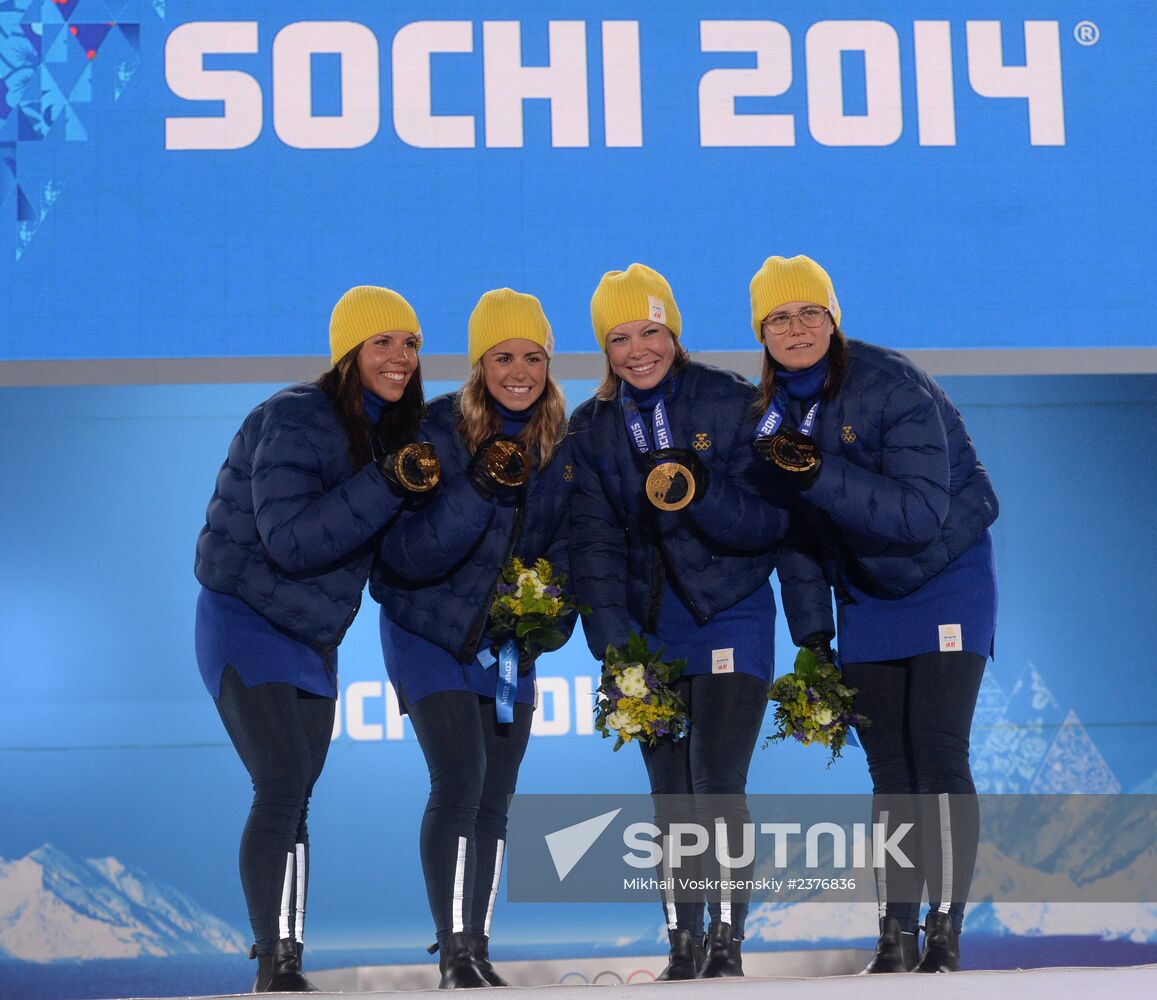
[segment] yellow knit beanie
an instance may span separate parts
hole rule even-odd
[[[356,347],[372,336],[380,333],[399,331],[416,335],[420,349],[422,339],[421,330],[414,310],[400,294],[384,287],[363,285],[350,288],[339,300],[331,313],[330,330],[331,364],[335,364]]]
[[[778,256],[770,256],[750,281],[752,325],[757,341],[763,342],[762,321],[773,311],[788,302],[811,302],[828,309],[837,327],[840,322],[841,312],[830,277],[822,267],[806,256],[800,255],[790,259]]]
[[[554,341],[552,331],[539,300],[535,296],[504,287],[484,293],[471,313],[468,326],[468,356],[471,366],[476,365],[486,352],[505,340],[515,338],[528,340],[542,347],[549,359],[553,353]]]
[[[591,299],[591,315],[595,338],[601,350],[605,350],[606,337],[610,331],[621,324],[641,320],[662,323],[678,339],[681,333],[681,316],[670,286],[664,277],[654,270],[640,263],[632,263],[626,271],[608,271],[601,279]]]

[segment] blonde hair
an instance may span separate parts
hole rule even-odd
[[[567,426],[565,396],[550,370],[548,361],[544,388],[529,422],[516,438],[526,446],[531,458],[539,468],[546,468],[566,434]],[[476,363],[471,375],[460,392],[457,405],[460,416],[458,429],[468,451],[474,452],[481,442],[502,430],[502,420],[492,396],[486,388],[483,366]]]
[[[619,393],[622,380],[613,370],[608,356],[605,356],[606,366],[604,379],[595,391],[595,396],[598,400],[607,401],[615,399]],[[678,371],[687,366],[691,360],[690,354],[681,344],[678,340],[673,338],[675,352],[670,371]]]

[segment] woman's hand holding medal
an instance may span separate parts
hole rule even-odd
[[[775,465],[778,470],[786,474],[785,479],[798,489],[805,490],[810,487],[819,474],[822,464],[822,455],[812,438],[794,429],[784,428],[773,435],[757,437],[752,445],[762,457]]]
[[[467,475],[474,486],[484,497],[489,498],[521,488],[528,480],[531,469],[529,458],[524,448],[517,440],[507,435],[495,434],[483,441],[475,451],[467,468]]]
[[[413,442],[380,458],[378,462],[379,469],[394,489],[405,493],[420,494],[432,490],[440,480],[441,467],[433,446],[430,442]]]
[[[647,496],[652,505],[661,510],[674,511],[683,509],[706,492],[709,481],[707,468],[696,453],[690,449],[664,448],[649,452],[647,459],[649,470],[645,487]]]

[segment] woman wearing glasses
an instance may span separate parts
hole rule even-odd
[[[691,717],[688,737],[650,747],[640,744],[656,808],[656,825],[665,830],[676,822],[698,823],[711,831],[724,824],[731,855],[739,856],[743,825],[750,822],[745,795],[748,768],[766,708],[773,659],[775,602],[768,580],[787,521],[786,512],[764,504],[750,478],[758,464],[752,450],[754,387],[734,374],[693,362],[680,342],[681,317],[668,282],[652,269],[638,263],[603,276],[590,302],[595,339],[606,356],[606,376],[595,397],[577,408],[571,422],[576,491],[571,506],[572,567],[589,647],[600,661],[610,644],[622,648],[633,630],[664,651],[664,659],[686,659],[686,670],[675,686]],[[740,949],[750,892],[713,890],[706,896],[711,920],[701,961],[704,898],[662,896],[670,943],[670,962],[659,978],[666,980],[742,976]],[[721,878],[743,882],[751,871],[736,869]],[[696,875],[683,868],[675,878]],[[720,879],[718,867],[707,877]]]
[[[969,731],[984,667],[993,646],[997,597],[990,525],[998,514],[996,495],[955,407],[936,382],[900,354],[845,337],[840,327],[841,311],[828,274],[809,257],[769,257],[750,282],[753,330],[764,348],[756,449],[795,497],[791,537],[779,565],[782,596],[793,640],[830,662],[836,634],[845,683],[858,690],[854,707],[871,721],[860,733],[873,783],[875,820],[890,833],[910,821],[918,832],[905,841],[916,868],[889,867],[877,873],[881,935],[867,973],[957,971],[961,922],[976,855],[977,803],[969,765]],[[930,901],[922,955],[917,948],[919,905],[925,883]],[[833,589],[838,616],[831,615]]]

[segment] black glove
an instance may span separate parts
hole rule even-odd
[[[467,474],[471,482],[483,497],[489,498],[515,491],[525,485],[530,473],[530,462],[526,452],[520,443],[508,435],[496,434],[488,438],[480,444],[472,456],[467,469]]]
[[[532,645],[529,651],[525,649],[519,643],[518,650],[517,675],[522,676],[529,674],[534,668],[541,651]],[[495,643],[490,646],[489,650],[495,661],[499,662],[502,643]]]
[[[687,482],[681,472],[668,481],[660,481],[648,476],[647,487],[649,496],[655,491],[651,502],[663,509],[679,509],[701,498],[706,493],[709,483],[708,470],[695,451],[681,448],[666,448],[650,452],[647,457],[647,466],[652,475],[658,467],[668,463],[680,464],[691,473],[691,481]]]
[[[518,674],[522,676],[526,675],[533,671],[535,666],[536,661],[541,652],[532,645],[530,650],[525,650],[520,647],[518,665]]]
[[[821,664],[835,665],[835,654],[831,645],[831,637],[823,633],[816,632],[808,635],[801,640],[800,646],[813,652]]]
[[[440,464],[433,446],[430,442],[414,442],[386,455],[378,460],[379,469],[390,484],[398,493],[419,494],[432,490],[437,484],[440,478]]]
[[[784,479],[800,490],[808,489],[819,474],[822,464],[822,455],[812,438],[793,429],[784,429],[772,436],[758,437],[752,445],[757,452],[783,474]]]

